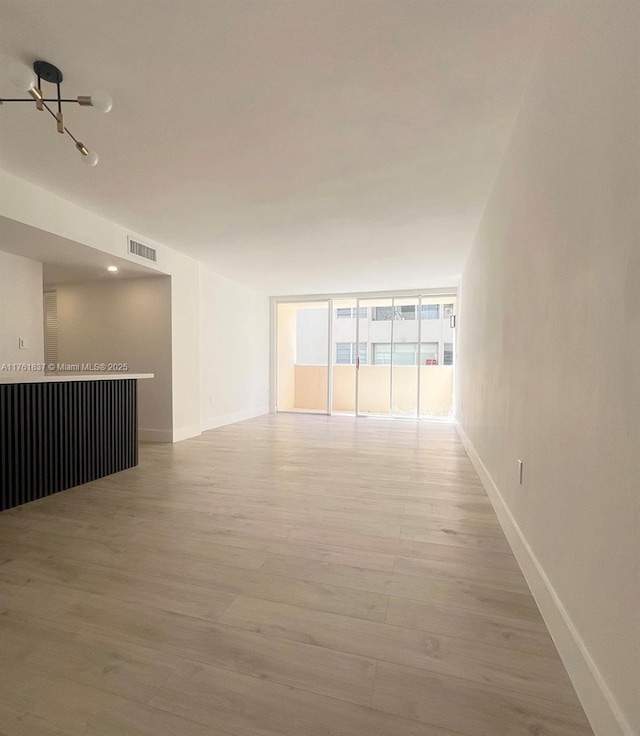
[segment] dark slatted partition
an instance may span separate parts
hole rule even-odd
[[[44,383],[0,384],[0,510],[4,510],[136,465],[138,461],[137,424],[137,381],[133,379],[118,380],[70,381]]]

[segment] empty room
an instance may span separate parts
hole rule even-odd
[[[0,0],[0,735],[5,736],[640,736],[640,3],[632,0],[12,0]]]

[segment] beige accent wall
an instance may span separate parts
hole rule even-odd
[[[327,412],[327,388],[328,370],[326,366],[318,366],[294,365],[294,403],[293,408]]]
[[[640,5],[636,3],[575,3],[575,15],[550,28],[463,275],[458,339],[459,419],[525,572],[598,736],[631,736],[640,732],[640,53]],[[523,485],[518,484],[518,458],[523,461]]]

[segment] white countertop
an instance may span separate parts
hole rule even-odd
[[[13,372],[5,371],[0,371],[0,384],[39,383],[67,382],[109,380],[149,379],[154,378],[154,374],[150,373],[143,374],[139,373],[129,373],[124,371],[116,373],[87,373],[77,374],[61,372],[62,373],[49,374],[39,371],[17,371]]]

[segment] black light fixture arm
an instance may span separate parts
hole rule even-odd
[[[43,98],[42,102],[48,102],[71,103],[82,104],[79,99],[75,99],[71,98],[69,99],[61,98],[63,99],[55,98]],[[4,98],[0,97],[0,103],[9,102],[34,102],[34,98]]]
[[[45,109],[56,120],[57,130],[60,134],[67,134],[73,141],[85,160],[93,167],[98,161],[97,154],[88,150],[71,132],[65,125],[62,107],[63,103],[73,103],[82,106],[93,106],[104,112],[109,112],[112,105],[110,96],[103,92],[88,96],[79,96],[75,98],[63,98],[61,92],[61,84],[63,80],[63,74],[56,66],[44,61],[36,61],[33,65],[33,73],[26,67],[17,66],[17,74],[13,78],[14,82],[29,92],[29,98],[0,98],[0,105],[6,102],[30,102],[35,104],[37,110],[41,111]],[[44,97],[42,90],[42,81],[56,85],[57,97]],[[55,105],[57,112],[52,109],[48,103]],[[37,86],[34,85],[37,78]]]
[[[43,106],[52,117],[57,120],[58,118],[55,112],[47,105],[45,100],[41,100]],[[69,135],[76,145],[78,145],[78,141],[75,136],[71,133],[67,127],[63,125],[63,129],[65,134]]]

